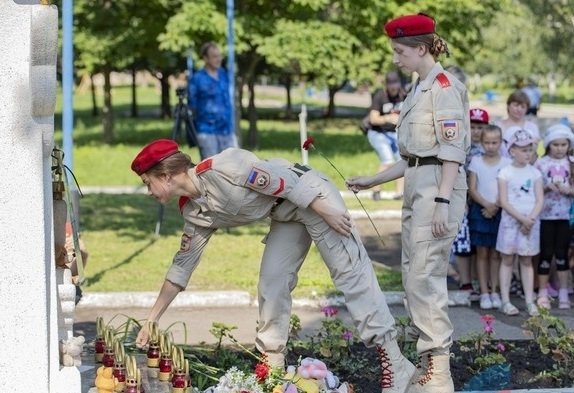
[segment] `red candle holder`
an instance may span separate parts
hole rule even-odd
[[[101,363],[104,355],[105,349],[105,342],[103,338],[104,337],[97,337],[95,341],[95,359],[97,363]]]
[[[109,347],[108,346],[105,350],[102,360],[103,365],[106,367],[113,367],[115,363],[115,356],[113,348]]]
[[[170,356],[169,355],[166,355],[162,356],[159,362],[159,372],[158,379],[163,382],[169,381],[171,377],[172,369],[172,360]]]
[[[188,379],[186,373],[181,370],[177,370],[174,374],[171,381],[172,387],[172,393],[185,393],[186,389],[188,386]]]
[[[150,343],[147,353],[147,366],[151,368],[158,368],[159,366],[160,351],[159,346],[157,343]]]

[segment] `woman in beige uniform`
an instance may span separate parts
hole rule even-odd
[[[282,159],[260,160],[252,153],[245,150],[230,148],[193,166],[190,157],[179,151],[177,144],[170,140],[157,140],[143,148],[132,163],[132,168],[141,178],[151,195],[162,203],[179,196],[179,205],[185,222],[180,249],[176,254],[157,299],[148,317],[148,321],[157,321],[178,293],[186,287],[212,234],[218,229],[249,224],[267,217],[271,218],[270,232],[266,235],[258,288],[259,320],[256,342],[257,349],[266,354],[271,366],[283,367],[291,312],[291,292],[297,283],[297,274],[312,242],[316,244],[336,286],[344,295],[347,307],[363,342],[370,347],[375,347],[379,355],[382,393],[405,393],[416,368],[401,354],[397,345],[394,321],[378,283],[370,260],[338,190],[324,175],[305,166],[294,164]],[[138,334],[137,345],[146,345],[149,332],[144,327]]]
[[[450,249],[462,219],[467,189],[463,166],[470,143],[470,129],[468,100],[465,87],[452,75],[445,71],[435,58],[447,51],[446,43],[435,34],[435,21],[424,14],[401,16],[387,23],[384,28],[391,39],[394,64],[410,72],[416,72],[419,77],[404,102],[397,125],[397,133],[399,149],[402,159],[385,171],[369,176],[351,178],[346,182],[349,188],[356,192],[405,176],[405,187],[402,214],[402,271],[408,311],[419,335],[417,349],[421,363],[409,392],[426,392],[449,393],[454,391],[449,362],[449,353],[453,328],[448,316],[447,268]]]

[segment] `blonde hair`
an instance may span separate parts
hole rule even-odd
[[[436,61],[441,54],[445,53],[448,57],[450,54],[446,41],[435,33],[431,33],[429,34],[420,35],[414,36],[408,36],[393,38],[394,41],[400,44],[411,47],[416,47],[420,45],[425,46]]]
[[[194,167],[195,165],[191,160],[190,156],[180,151],[171,155],[162,160],[155,165],[146,172],[149,175],[157,176],[158,177],[162,175],[175,175],[180,173],[185,172],[189,169]]]

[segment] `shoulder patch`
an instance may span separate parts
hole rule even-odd
[[[441,123],[442,136],[446,141],[450,141],[454,140],[458,137],[459,133],[459,126],[457,120],[442,120]]]
[[[212,168],[212,159],[210,158],[207,159],[202,161],[196,165],[195,170],[196,174],[200,174],[209,170]]]
[[[265,189],[269,185],[270,181],[270,174],[265,171],[258,168],[253,167],[247,179],[247,186],[257,189]]]
[[[179,199],[178,203],[180,211],[181,212],[182,212],[185,205],[190,199],[189,197],[181,196]]]
[[[436,80],[438,81],[442,88],[445,88],[450,86],[451,84],[448,78],[445,74],[441,72],[436,76]]]

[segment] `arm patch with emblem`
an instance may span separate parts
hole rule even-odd
[[[270,177],[269,173],[265,171],[255,167],[254,166],[247,178],[247,182],[246,185],[251,188],[256,189],[265,189],[269,185],[270,181]]]
[[[458,121],[456,120],[442,120],[441,123],[440,121],[441,125],[442,136],[445,140],[450,141],[454,140],[458,137],[459,133],[459,128]]]

